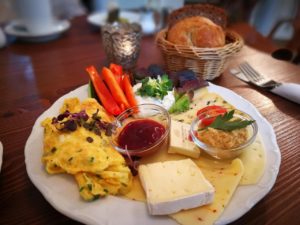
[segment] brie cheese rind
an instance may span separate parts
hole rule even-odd
[[[184,210],[197,207],[211,203],[213,200],[215,190],[211,184],[206,180],[198,166],[190,159],[184,159],[184,160],[160,162],[139,166],[139,176],[143,187],[146,193],[149,212],[152,215],[166,215],[175,213]]]

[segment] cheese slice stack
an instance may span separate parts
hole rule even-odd
[[[170,141],[170,146],[168,150],[168,153],[175,153],[185,155],[194,158],[199,158],[200,154],[200,150],[193,142],[189,140],[189,137],[190,125],[185,123],[180,122],[173,120],[171,120]]]
[[[174,213],[183,210],[197,207],[211,203],[213,200],[215,191],[213,186],[207,181],[199,168],[191,159],[183,159],[185,160],[168,161],[142,165],[139,168],[139,174],[142,185],[146,194],[149,213],[153,215],[165,215]]]

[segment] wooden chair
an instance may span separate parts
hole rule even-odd
[[[272,29],[268,36],[269,39],[273,39],[274,36],[276,32],[282,25],[286,23],[290,23],[292,26],[294,30],[294,33],[292,39],[286,42],[285,47],[290,49],[293,50],[298,50],[299,52],[300,46],[300,4],[299,4],[297,12],[297,14],[294,19],[282,20],[278,21]]]

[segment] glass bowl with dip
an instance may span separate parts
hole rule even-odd
[[[141,104],[134,107],[128,109],[118,116],[113,124],[112,140],[112,144],[115,149],[122,154],[126,156],[137,156],[141,157],[149,155],[168,147],[169,143],[170,124],[171,120],[169,114],[166,109],[158,105],[152,104]]]
[[[205,152],[211,156],[218,159],[231,159],[237,157],[250,145],[255,141],[257,135],[258,129],[257,123],[251,116],[244,112],[237,110],[233,110],[219,116],[218,121],[216,121],[216,116],[211,117],[206,114],[204,115],[198,114],[196,119],[194,119],[191,125],[190,134],[193,142]],[[211,124],[207,125],[207,121],[213,121],[216,123],[210,122]]]

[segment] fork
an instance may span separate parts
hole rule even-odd
[[[300,104],[300,85],[295,83],[282,83],[266,78],[261,74],[254,69],[248,62],[244,62],[239,65],[240,72],[241,71],[245,78],[247,78],[248,82],[260,87],[268,90],[275,94],[276,94],[287,99],[296,103]],[[238,72],[232,72],[238,70],[231,70],[231,74],[242,80],[247,82],[247,81],[238,76]]]
[[[239,67],[244,75],[251,83],[260,87],[267,88],[271,88],[271,89],[277,86],[281,85],[281,83],[275,81],[267,78],[263,76],[254,69],[248,62],[245,62],[239,65]]]

